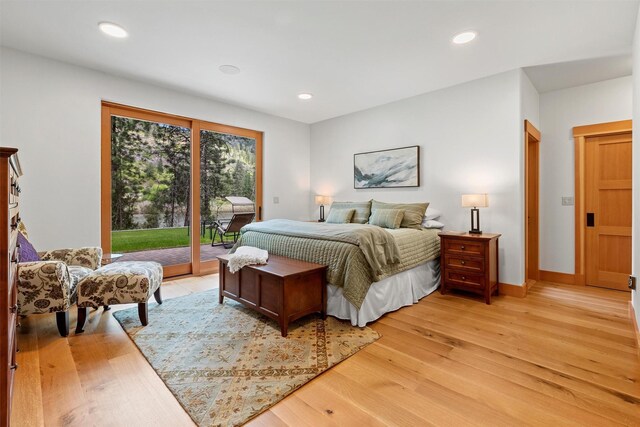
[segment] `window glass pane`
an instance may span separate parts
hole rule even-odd
[[[256,139],[206,130],[202,130],[200,136],[200,190],[201,206],[200,210],[202,238],[201,260],[215,260],[217,255],[228,252],[238,234],[239,227],[255,219],[255,185]]]
[[[116,116],[111,117],[111,128],[112,235],[112,253],[123,254],[117,261],[127,260],[156,261],[164,265],[182,264],[191,262],[190,239],[190,148],[191,130],[183,127]]]

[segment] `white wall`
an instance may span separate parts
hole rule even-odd
[[[263,214],[265,218],[284,217],[298,219],[308,219],[308,206],[299,202],[309,198],[309,125],[138,82],[8,49],[1,48],[1,64],[0,139],[3,145],[18,147],[25,173],[22,183],[21,213],[36,248],[75,247],[100,244],[100,121],[101,99],[109,101],[231,125],[264,131],[264,203]],[[273,204],[273,196],[279,197],[280,204]]]
[[[639,11],[633,45],[633,147],[633,181],[632,185],[633,189],[633,216],[632,239],[632,275],[638,278],[640,274],[640,150],[636,144],[636,136],[640,135],[640,11]],[[632,302],[636,316],[636,324],[640,326],[640,284],[640,280],[638,280],[636,290],[632,292]]]
[[[539,130],[540,118],[540,108],[539,110],[540,98],[538,92],[524,71],[520,70],[521,80],[521,104],[522,122],[524,126],[524,120],[528,120],[532,124]],[[523,129],[523,142],[522,147],[524,151],[524,127]],[[522,158],[524,163],[524,155]]]
[[[489,208],[481,209],[481,228],[486,232],[502,233],[500,244],[500,282],[521,285],[524,279],[521,160],[522,132],[520,91],[522,82],[520,69],[318,123],[311,125],[311,194],[329,195],[340,201],[362,201],[374,198],[383,201],[427,201],[444,213],[442,219],[450,230],[468,230],[470,225],[470,210],[461,207],[460,194],[485,192],[489,194]],[[405,146],[419,145],[421,149],[421,186],[413,189],[384,189],[354,190],[353,185],[353,153]],[[312,206],[312,215],[317,217],[317,208]]]
[[[606,122],[632,119],[632,76],[540,94],[540,129],[541,133],[540,156],[540,269],[545,270],[573,274],[575,269],[574,226],[574,206],[561,206],[561,196],[574,196],[574,152],[573,127]]]
[[[527,141],[525,141],[524,126],[524,121],[527,120],[538,129],[540,120],[539,115],[539,95],[536,89],[524,71],[520,69],[520,98],[521,106],[520,111],[521,115],[520,119],[521,133],[520,154],[521,180],[523,191],[521,192],[520,205],[522,209],[520,217],[523,222],[521,242],[522,242],[522,252],[524,255],[526,243],[525,235],[527,231],[524,223],[525,211],[525,193],[524,189],[526,180],[525,173],[525,153]],[[525,266],[527,261],[523,259],[523,262]]]

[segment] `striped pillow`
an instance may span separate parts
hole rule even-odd
[[[355,209],[355,212],[351,221],[353,223],[365,224],[369,221],[369,217],[371,212],[371,200],[366,202],[333,202],[330,209]]]
[[[334,209],[333,207],[330,211],[328,216],[326,220],[327,223],[332,223],[339,224],[350,223],[353,216],[355,212],[355,209]]]
[[[404,210],[404,216],[400,226],[403,228],[410,228],[421,229],[423,218],[428,207],[429,203],[386,203],[373,200],[372,203],[372,213],[380,209],[399,209]]]
[[[384,228],[395,229],[399,228],[405,213],[404,210],[396,209],[378,209],[370,216],[369,224],[379,226]]]

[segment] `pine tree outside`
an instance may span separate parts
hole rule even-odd
[[[156,249],[184,247],[190,245],[190,141],[191,129],[117,116],[112,116],[112,252],[132,252]],[[200,213],[203,235],[200,240],[202,244],[211,243],[209,226],[216,220],[229,219],[233,213],[224,196],[244,196],[255,201],[255,139],[203,130],[200,135],[201,203]]]

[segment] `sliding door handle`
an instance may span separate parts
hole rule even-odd
[[[594,227],[595,225],[595,213],[588,212],[586,215],[586,223],[587,227]]]

